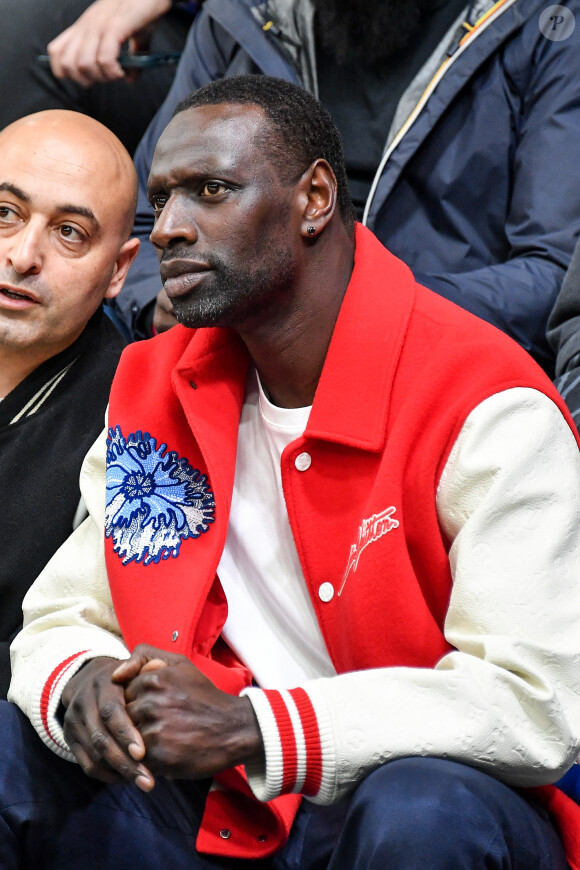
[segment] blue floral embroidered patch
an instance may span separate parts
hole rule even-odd
[[[207,532],[214,519],[215,507],[214,497],[207,485],[207,477],[174,452],[168,452],[166,443],[157,447],[156,439],[149,434],[138,431],[124,438],[120,426],[108,430],[107,451],[105,536],[113,538],[114,550],[122,559],[124,565],[133,561],[147,565],[179,554],[181,542],[188,538],[198,538],[202,532]]]

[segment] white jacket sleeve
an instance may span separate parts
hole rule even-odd
[[[106,436],[104,431],[85,458],[80,475],[81,491],[89,516],[59,549],[30,589],[23,602],[24,626],[11,645],[12,678],[8,698],[17,704],[30,719],[43,741],[60,756],[74,760],[68,749],[56,714],[65,684],[86,660],[99,656],[108,656],[119,659],[127,658],[129,653],[121,638],[111,599],[105,566],[104,547],[105,477]]]
[[[283,791],[302,792],[323,805],[339,799],[377,766],[397,757],[426,755],[453,759],[480,768],[513,785],[530,786],[552,783],[572,764],[578,752],[580,728],[580,458],[576,442],[558,408],[543,393],[519,387],[495,395],[480,404],[467,418],[445,467],[437,493],[437,511],[442,528],[452,543],[450,554],[453,588],[443,632],[454,650],[442,658],[434,669],[396,668],[361,671],[308,682],[298,689],[281,692],[251,688],[245,692],[253,703],[266,745],[266,769],[248,770],[251,785],[258,798],[267,801]],[[286,722],[282,732],[275,723]]]

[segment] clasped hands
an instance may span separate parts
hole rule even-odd
[[[63,731],[71,751],[87,775],[108,782],[133,782],[146,793],[154,787],[156,774],[170,778],[198,779],[210,777],[227,768],[263,758],[263,743],[253,708],[248,698],[230,695],[220,690],[184,656],[163,651],[147,645],[138,645],[129,659],[122,662],[106,657],[92,659],[68,682],[61,699],[65,708]]]

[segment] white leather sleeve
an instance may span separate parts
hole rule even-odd
[[[111,599],[104,558],[105,467],[106,444],[104,431],[84,459],[80,476],[81,493],[89,515],[58,550],[26,595],[23,603],[24,626],[11,645],[12,678],[8,699],[19,705],[29,718],[43,740],[52,750],[63,757],[74,760],[69,751],[56,715],[64,685],[86,660],[98,656],[109,656],[119,659],[126,658],[129,654],[121,638]]]

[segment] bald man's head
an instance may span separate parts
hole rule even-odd
[[[92,118],[71,111],[51,110],[21,118],[0,132],[0,353],[25,354],[28,359],[46,359],[70,345],[79,335],[104,298],[112,298],[120,291],[128,269],[137,252],[139,240],[129,238],[133,224],[137,194],[136,173],[130,156],[112,132]]]
[[[42,171],[38,158],[44,156],[48,159],[47,169],[52,161],[56,170],[68,164],[70,172],[81,178],[87,186],[99,189],[102,199],[110,201],[110,207],[116,212],[118,224],[123,227],[124,242],[132,230],[137,200],[138,186],[136,173],[131,157],[119,139],[105,126],[89,116],[76,112],[64,110],[47,110],[21,118],[0,131],[0,162],[6,153],[18,154],[23,165],[28,165],[33,179],[36,170],[41,175]]]

